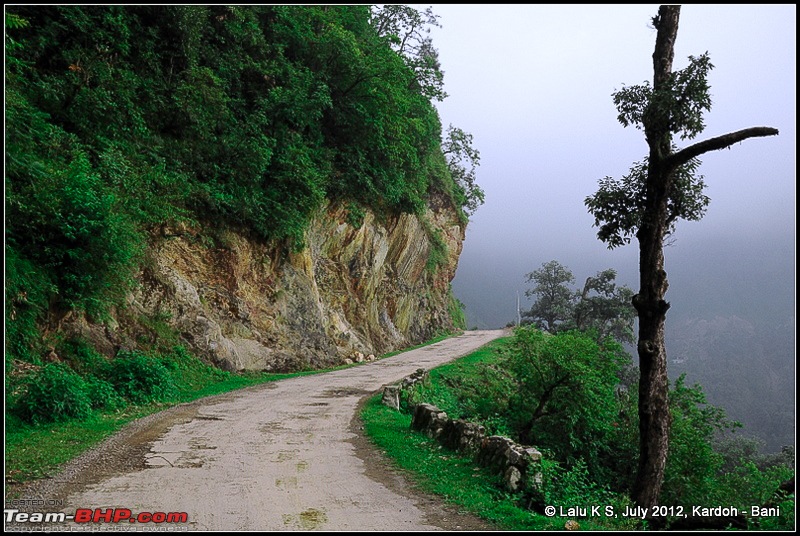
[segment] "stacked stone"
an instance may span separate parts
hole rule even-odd
[[[419,404],[413,409],[411,428],[420,431],[437,440],[449,449],[474,453],[479,464],[495,469],[503,477],[506,487],[513,492],[520,490],[526,481],[536,486],[541,484],[541,473],[539,469],[541,454],[536,448],[522,446],[508,438],[500,436],[485,436],[484,427],[461,420],[451,420],[444,411],[431,404]]]

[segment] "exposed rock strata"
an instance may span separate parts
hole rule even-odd
[[[454,328],[448,312],[449,284],[454,276],[464,237],[464,227],[453,208],[440,201],[427,211],[428,232],[421,218],[407,214],[379,218],[368,211],[360,228],[349,224],[347,208],[338,205],[326,206],[313,220],[306,234],[306,248],[293,254],[278,246],[270,246],[232,231],[210,233],[203,229],[164,228],[154,240],[140,278],[140,285],[130,298],[129,310],[119,318],[153,317],[179,331],[182,340],[195,354],[227,370],[294,370],[338,364],[355,353],[378,354],[426,340],[441,330]],[[89,337],[96,346],[106,348],[137,345],[126,326],[100,327],[73,319],[71,329]],[[431,250],[430,228],[437,229],[447,246],[448,258],[434,271],[426,268]]]

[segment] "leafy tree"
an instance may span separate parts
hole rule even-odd
[[[665,469],[664,492],[663,496],[664,504],[698,505],[713,502],[714,486],[723,461],[722,456],[714,450],[714,439],[717,434],[741,425],[727,420],[724,409],[708,404],[701,385],[686,386],[685,375],[681,375],[675,382],[669,393],[670,408],[672,424],[670,431],[669,455]]]
[[[571,271],[557,261],[553,260],[542,264],[541,268],[527,274],[527,281],[535,283],[534,287],[525,292],[526,297],[538,296],[537,300],[524,316],[531,319],[536,326],[553,334],[562,326],[569,322],[573,315],[574,306],[573,302],[574,294],[567,285],[574,283],[575,279]]]
[[[522,326],[515,331],[508,367],[514,377],[517,388],[509,403],[509,412],[512,425],[523,442],[554,450],[562,461],[572,462],[582,457],[593,466],[608,443],[607,439],[615,423],[618,412],[616,389],[618,382],[617,372],[630,358],[617,343],[609,339],[600,344],[596,340],[581,333],[573,331],[550,335],[528,326]]]
[[[438,58],[438,52],[432,45],[432,40],[429,35],[431,27],[441,27],[438,21],[439,17],[434,14],[430,6],[421,12],[408,5],[382,5],[373,9],[371,21],[378,35],[386,39],[394,50],[404,58],[408,66],[414,73],[414,84],[422,94],[431,99],[440,101],[448,96],[443,89],[443,74]]]
[[[653,61],[654,76],[652,86],[648,83],[627,87],[613,94],[620,124],[643,130],[650,152],[643,162],[634,165],[629,175],[620,181],[607,178],[600,182],[600,188],[594,196],[587,197],[585,202],[599,229],[598,238],[612,248],[628,243],[634,235],[639,243],[640,289],[632,301],[639,318],[638,350],[641,374],[639,388],[640,453],[638,470],[633,496],[636,503],[647,508],[658,504],[669,447],[670,417],[664,336],[665,318],[669,305],[664,299],[668,284],[664,265],[663,242],[678,219],[700,219],[709,200],[703,194],[703,180],[694,174],[698,164],[697,157],[707,152],[722,149],[749,138],[779,134],[775,128],[754,127],[714,137],[677,150],[672,137],[677,134],[681,140],[694,139],[704,128],[703,115],[711,106],[707,75],[712,66],[707,54],[689,57],[689,66],[673,73],[674,46],[677,35],[680,5],[662,5],[652,21],[657,32]]]
[[[524,316],[540,328],[552,333],[565,330],[576,329],[582,331],[594,331],[600,341],[610,336],[620,342],[633,342],[633,321],[635,313],[631,305],[632,290],[625,286],[618,287],[615,282],[616,272],[612,269],[604,270],[587,279],[582,289],[573,291],[566,285],[575,283],[573,272],[554,260],[543,264],[541,268],[527,275],[528,281],[536,283],[535,287],[526,291],[526,296],[538,296],[537,300]]]
[[[596,276],[587,278],[583,289],[579,294],[575,307],[574,318],[576,329],[583,331],[593,330],[597,332],[600,338],[611,337],[620,342],[630,343],[634,342],[633,331],[633,323],[635,312],[631,306],[632,290],[624,285],[619,287],[615,284],[616,272],[613,268],[596,273]]]
[[[473,214],[484,201],[486,195],[476,181],[476,169],[479,165],[480,159],[480,152],[473,147],[473,136],[459,128],[450,125],[447,130],[447,135],[443,141],[442,148],[455,188],[454,196],[458,205],[462,207],[468,215]]]

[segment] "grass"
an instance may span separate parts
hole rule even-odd
[[[527,509],[521,496],[505,491],[499,477],[487,469],[478,466],[471,456],[446,449],[422,433],[410,430],[411,416],[382,405],[380,396],[374,396],[364,405],[361,415],[366,436],[420,489],[440,496],[446,501],[489,522],[499,530],[564,530],[566,521],[573,518],[543,516]],[[449,387],[447,379],[458,377],[463,382],[469,382],[470,378],[479,379],[477,373],[485,364],[497,361],[498,350],[509,343],[510,337],[494,341],[465,357],[429,371],[429,381],[418,393],[424,397],[424,401],[435,405],[447,412],[458,412],[461,407],[454,390]],[[576,519],[580,530],[629,530],[629,527],[609,525],[608,520],[588,518]]]
[[[423,434],[409,430],[411,417],[381,404],[379,396],[374,396],[366,403],[362,411],[365,432],[379,449],[407,474],[420,489],[439,495],[446,501],[491,523],[501,530],[543,530],[564,528],[550,519],[535,515],[516,504],[515,497],[501,490],[499,478],[483,468],[476,467],[471,457],[445,450],[434,441]]]
[[[33,425],[7,414],[5,425],[5,459],[6,493],[8,498],[12,498],[17,485],[52,476],[58,473],[60,467],[116,432],[132,421],[182,403],[263,383],[357,366],[359,364],[343,365],[327,369],[292,373],[227,373],[204,364],[196,358],[184,353],[172,354],[169,365],[177,382],[177,395],[173,400],[142,405],[130,405],[117,411],[95,412],[87,419]],[[407,350],[418,348],[444,340],[454,334],[444,334]],[[380,356],[384,358],[399,354],[403,350]]]
[[[512,337],[504,337],[492,341],[474,352],[459,359],[435,368],[429,371],[429,380],[416,394],[423,397],[425,402],[435,405],[449,414],[460,413],[461,405],[457,397],[457,389],[449,388],[453,379],[458,379],[460,383],[467,382],[467,383],[478,382],[482,380],[479,372],[484,369],[486,364],[497,361],[498,352],[510,343]]]

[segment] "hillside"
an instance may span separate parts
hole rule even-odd
[[[356,353],[379,353],[425,340],[437,332],[452,330],[460,312],[450,292],[468,215],[483,199],[472,174],[478,158],[468,135],[451,126],[444,134],[433,101],[443,99],[442,72],[424,28],[436,22],[432,15],[397,5],[373,11],[367,6],[8,6],[6,14],[6,369],[72,359],[71,348],[86,343],[109,359],[121,351],[155,351],[175,343],[223,369],[294,370],[334,364]]]

